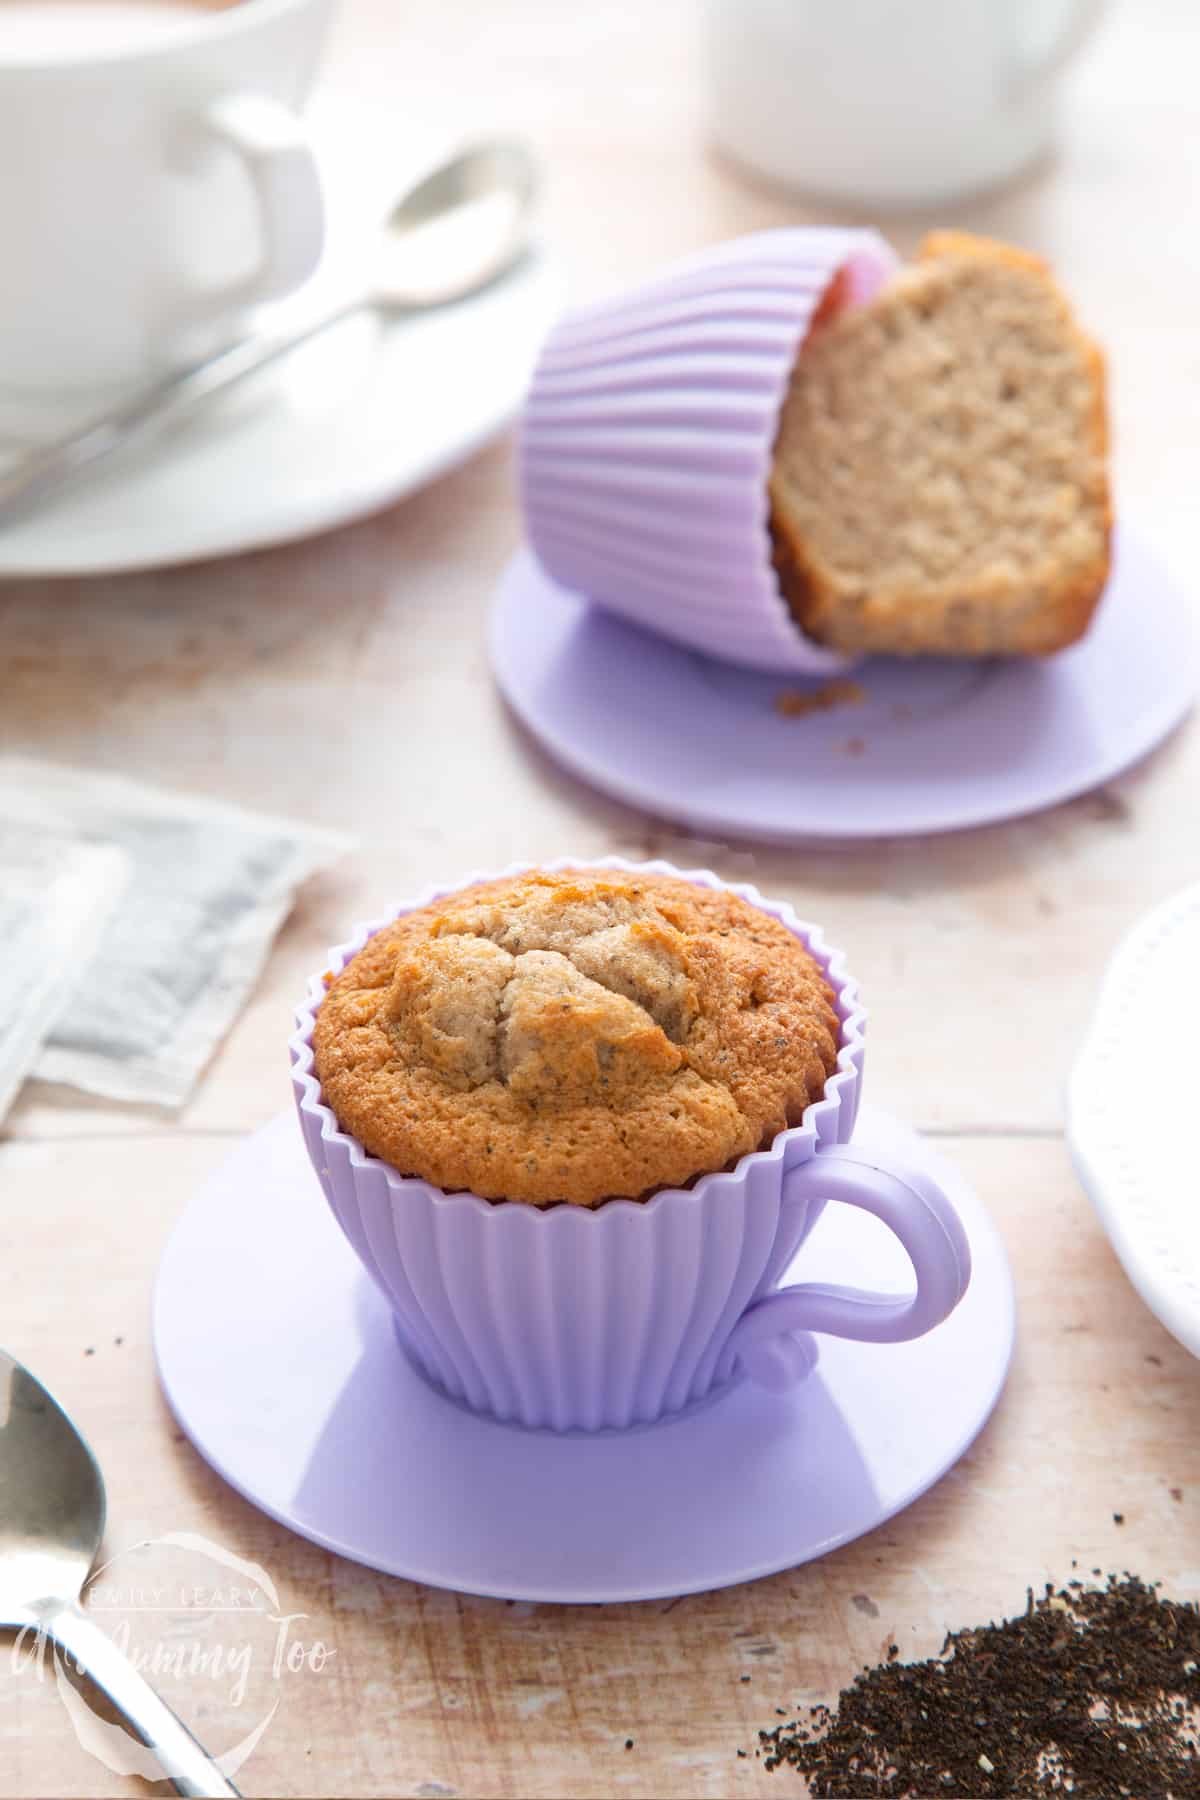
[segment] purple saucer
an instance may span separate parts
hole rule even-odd
[[[926,1338],[889,1347],[823,1338],[817,1371],[797,1389],[775,1394],[746,1382],[703,1409],[658,1426],[599,1435],[562,1436],[495,1424],[440,1398],[417,1375],[396,1344],[389,1311],[344,1240],[321,1197],[291,1112],[245,1141],[185,1209],[161,1261],[154,1302],[154,1334],[160,1377],[179,1424],[213,1467],[254,1505],[324,1547],[386,1572],[458,1591],[535,1601],[592,1602],[635,1600],[717,1588],[806,1562],[874,1528],[925,1491],[966,1449],[994,1406],[1007,1372],[1013,1337],[1013,1290],[1003,1247],[982,1205],[953,1167],[899,1123],[866,1110],[853,1141],[922,1160],[952,1198],[969,1236],[974,1278],[959,1308]],[[805,1278],[836,1279],[851,1265],[864,1285],[906,1289],[911,1275],[896,1240],[866,1214],[831,1206],[803,1251]]]
[[[547,750],[580,779],[639,810],[711,835],[793,842],[932,833],[988,824],[1048,807],[1107,781],[1150,751],[1186,715],[1197,689],[1196,636],[1191,606],[1136,535],[1123,531],[1113,575],[1089,635],[1076,647],[1048,660],[992,661],[872,659],[848,671],[866,698],[802,716],[782,716],[779,696],[811,694],[824,686],[822,679],[755,673],[690,652],[597,608],[553,583],[526,552],[510,565],[495,600],[489,644],[496,680],[515,713]]]

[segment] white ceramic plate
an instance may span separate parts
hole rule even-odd
[[[563,282],[551,260],[541,251],[504,282],[470,301],[424,318],[388,323],[371,314],[347,321],[143,450],[123,455],[26,519],[0,529],[0,576],[94,574],[185,562],[279,543],[335,526],[400,498],[461,462],[509,421],[520,406],[542,339],[562,303]],[[305,294],[260,315],[263,325],[282,325],[290,311],[311,307],[321,292],[347,291],[365,265],[365,248],[390,195],[450,147],[405,135],[388,109],[330,98],[315,103],[310,120],[325,178],[330,233],[324,263]]]
[[[1196,1356],[1200,1356],[1200,1187],[1194,1131],[1197,1100],[1196,1016],[1200,1003],[1200,885],[1190,888],[1150,913],[1120,945],[1106,974],[1089,1037],[1073,1071],[1068,1089],[1068,1140],[1077,1171],[1133,1285],[1169,1331]]]

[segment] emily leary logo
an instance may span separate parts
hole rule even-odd
[[[185,1712],[201,1737],[209,1734],[185,1699],[209,1686],[209,1704],[202,1710],[225,1724],[229,1715],[252,1721],[228,1749],[207,1741],[204,1746],[225,1775],[232,1778],[256,1749],[280,1705],[282,1682],[303,1675],[320,1675],[337,1651],[302,1631],[308,1614],[284,1612],[273,1580],[265,1569],[198,1534],[175,1532],[139,1539],[93,1571],[86,1586],[88,1612],[138,1670],[176,1711]],[[100,1717],[68,1677],[72,1661],[37,1628],[26,1627],[11,1650],[13,1671],[33,1666],[38,1680],[48,1680],[50,1670],[81,1747],[117,1775],[162,1781],[162,1770],[150,1751],[121,1726]]]

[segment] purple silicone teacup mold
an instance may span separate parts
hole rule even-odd
[[[871,230],[792,228],[767,231],[727,242],[677,265],[637,290],[570,314],[550,333],[539,360],[522,420],[519,452],[522,499],[528,538],[545,571],[560,585],[696,651],[771,673],[821,674],[845,668],[848,661],[807,639],[787,608],[772,561],[767,488],[774,442],[791,369],[821,301],[839,274],[844,282],[843,305],[863,304],[885,281],[898,260],[884,239]]]
[[[805,1377],[817,1359],[811,1331],[885,1343],[921,1336],[948,1315],[967,1288],[970,1252],[958,1216],[940,1188],[913,1168],[887,1166],[851,1145],[862,1079],[864,1014],[842,956],[785,904],[767,901],[751,885],[724,884],[708,871],[679,871],[668,864],[570,858],[548,865],[551,870],[583,867],[675,876],[707,887],[725,887],[780,920],[806,944],[832,986],[841,1029],[836,1069],[800,1123],[728,1169],[704,1175],[686,1189],[663,1189],[645,1201],[611,1200],[594,1209],[487,1201],[469,1193],[446,1193],[375,1158],[339,1126],[315,1077],[311,1037],[326,978],[313,976],[290,1048],[299,1118],[312,1164],[340,1228],[393,1310],[399,1339],[418,1370],[443,1394],[476,1412],[531,1428],[586,1432],[653,1423],[715,1396],[745,1375],[776,1388]],[[888,1223],[910,1256],[918,1280],[912,1296],[880,1295],[811,1283],[777,1290],[782,1275],[831,1199],[864,1208]],[[430,890],[359,931],[329,955],[335,975],[386,922],[487,875]]]

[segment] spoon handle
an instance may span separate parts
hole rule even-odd
[[[271,338],[245,338],[140,390],[133,398],[111,412],[89,420],[59,438],[24,455],[0,473],[0,525],[14,521],[57,493],[70,478],[131,443],[150,438],[156,431],[230,389],[370,303],[360,294]]]
[[[152,1768],[132,1770],[150,1780],[168,1778],[179,1795],[220,1800],[239,1794],[189,1731],[104,1632],[78,1607],[70,1604],[41,1621],[42,1628],[97,1684],[136,1732],[162,1770],[163,1776],[156,1775]]]

